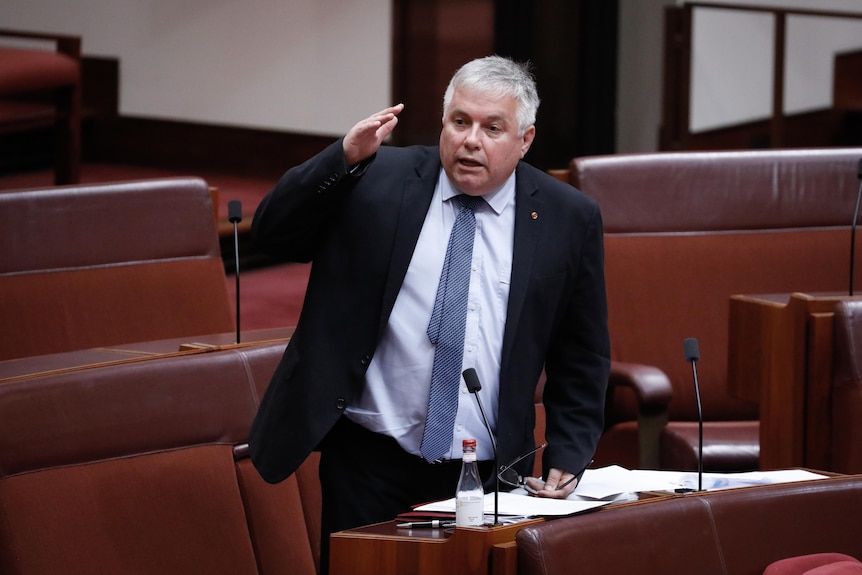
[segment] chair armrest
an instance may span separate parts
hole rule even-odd
[[[673,395],[673,390],[669,379],[665,373],[656,367],[640,364],[612,361],[609,378],[609,387],[618,386],[632,389],[637,399],[638,407],[638,435],[640,467],[644,469],[659,469],[660,435],[668,420],[668,407]]]
[[[640,413],[653,413],[665,411],[673,396],[673,390],[669,379],[665,373],[656,367],[640,364],[612,361],[610,370],[609,385],[627,387],[633,390],[637,398]]]

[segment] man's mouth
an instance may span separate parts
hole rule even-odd
[[[468,158],[462,158],[458,160],[460,165],[467,167],[480,167],[483,165],[479,162]]]

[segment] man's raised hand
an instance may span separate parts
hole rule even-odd
[[[397,115],[404,109],[404,104],[398,104],[380,111],[357,123],[348,131],[343,140],[343,147],[347,166],[353,166],[370,157],[376,152],[386,137],[394,130],[398,122]]]

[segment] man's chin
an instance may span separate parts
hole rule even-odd
[[[487,191],[486,188],[487,183],[482,179],[471,177],[462,177],[455,178],[453,182],[456,188],[462,193],[473,196],[483,195]]]

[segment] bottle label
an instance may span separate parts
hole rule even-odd
[[[471,526],[481,526],[484,522],[484,498],[480,495],[474,495],[461,496],[456,499],[456,526],[460,527]]]

